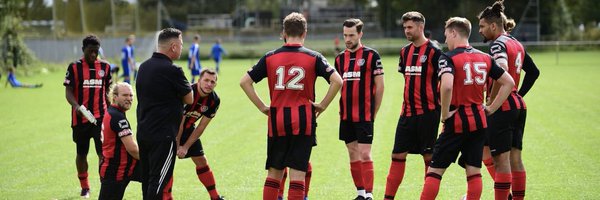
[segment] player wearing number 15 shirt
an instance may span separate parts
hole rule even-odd
[[[479,199],[482,191],[482,182],[480,173],[482,150],[485,139],[485,131],[487,127],[486,114],[494,113],[508,96],[514,83],[510,75],[502,70],[489,55],[473,48],[469,44],[468,40],[471,30],[471,24],[466,18],[452,17],[446,21],[445,30],[446,42],[450,51],[442,55],[439,60],[440,93],[441,111],[441,120],[444,124],[443,130],[435,144],[431,164],[427,173],[425,182],[421,196],[421,200],[435,199],[439,190],[441,179],[447,167],[462,153],[457,163],[465,168],[467,179],[467,199]],[[500,86],[498,94],[489,107],[484,107],[484,98],[485,84],[488,77],[495,79]]]
[[[316,117],[327,108],[341,87],[342,81],[335,69],[329,65],[325,58],[319,53],[302,46],[307,33],[307,22],[303,15],[298,13],[291,13],[283,20],[283,37],[286,42],[281,48],[268,52],[248,72],[240,81],[240,85],[245,93],[260,111],[268,116],[268,134],[266,167],[268,174],[263,189],[263,199],[273,200],[277,199],[284,168],[289,167],[290,187],[289,185],[288,199],[304,199],[305,185],[304,181],[312,148],[315,141]],[[267,77],[270,96],[270,106],[266,105],[257,95],[253,83],[260,81]],[[320,103],[315,103],[315,83],[317,76],[321,76],[330,83],[327,93]]]

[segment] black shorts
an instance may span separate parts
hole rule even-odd
[[[413,154],[431,154],[438,134],[438,130],[440,119],[440,110],[429,112],[427,112],[421,115],[406,117],[408,116],[401,116],[398,121],[395,136],[394,148],[392,153],[402,153],[407,152]]]
[[[431,165],[432,168],[447,168],[451,163],[455,162],[460,152],[461,155],[458,164],[464,168],[466,164],[475,167],[481,168],[484,140],[485,142],[486,135],[485,128],[471,132],[461,133],[455,133],[452,131],[444,130],[440,135],[435,144]]]
[[[98,199],[101,200],[119,200],[123,199],[124,194],[127,187],[130,181],[128,180],[118,181],[108,180],[105,180],[101,181],[101,186],[100,193]]]
[[[373,122],[354,122],[342,120],[341,119],[339,129],[339,140],[345,141],[346,144],[356,141],[363,144],[372,144],[374,130],[373,132]]]
[[[96,151],[97,155],[102,155],[101,129],[102,121],[97,119],[97,125],[90,123],[86,123],[77,125],[72,127],[72,140],[76,143],[77,155],[87,155],[89,151],[90,139],[93,138]]]
[[[192,157],[200,156],[204,156],[203,147],[201,142],[200,139],[196,139],[196,141],[190,146],[186,155],[185,158]],[[192,128],[185,129],[182,133],[180,144],[180,146],[183,146],[187,141],[191,135],[195,128],[192,127]]]
[[[487,117],[488,125],[487,132],[488,136],[487,140],[492,156],[496,156],[502,153],[508,152],[513,148],[522,149],[522,144],[523,132],[525,124],[526,116],[526,110],[511,110],[507,111],[498,111]]]
[[[267,152],[266,169],[273,168],[277,169],[282,170],[286,167],[306,172],[308,167],[308,163],[310,159],[312,148],[315,143],[316,136],[309,136],[300,135],[296,136],[291,136],[269,137],[267,145]]]

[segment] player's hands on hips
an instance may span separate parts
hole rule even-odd
[[[457,111],[459,109],[455,109],[455,110],[450,111],[447,113],[442,113],[442,121],[441,119],[442,123],[445,123],[447,119],[451,118]]]
[[[325,107],[319,103],[316,103],[311,101],[311,102],[315,109],[315,117],[317,117],[327,108]]]
[[[491,106],[484,106],[484,110],[486,114],[486,116],[489,116],[493,114],[496,110],[493,110],[489,107]]]
[[[268,116],[270,109],[271,108],[265,105],[264,105],[260,108],[258,109],[264,114]]]
[[[184,158],[188,151],[188,148],[187,148],[183,146],[179,146],[177,150],[177,156],[180,158]]]

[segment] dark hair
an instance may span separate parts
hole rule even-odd
[[[90,45],[100,45],[100,39],[96,36],[92,34],[91,35],[87,35],[83,40],[82,42],[83,48],[85,48]]]
[[[211,75],[217,75],[217,72],[215,70],[207,68],[203,69],[202,69],[200,73],[199,77],[203,77],[203,75],[207,73]]]
[[[283,24],[283,28],[285,33],[287,36],[296,37],[300,36],[306,31],[307,27],[307,22],[305,18],[302,14],[296,12],[292,12],[284,18]]]
[[[469,20],[465,18],[459,17],[452,17],[446,21],[445,28],[448,29],[452,29],[456,31],[463,37],[467,38],[470,36],[471,28],[471,24]]]
[[[158,41],[160,43],[162,43],[174,38],[177,38],[183,33],[179,30],[174,28],[167,28],[162,30],[161,30],[159,34]]]
[[[425,17],[420,13],[415,11],[411,11],[402,15],[402,21],[403,23],[407,21],[411,21],[418,22],[425,24]]]
[[[502,27],[507,31],[511,31],[516,25],[516,24],[513,19],[508,19],[504,13],[505,8],[503,4],[503,0],[498,0],[500,1],[493,2],[495,3],[491,6],[486,7],[477,17],[481,20],[481,19],[485,19],[487,22],[491,23],[495,23],[497,26]]]
[[[424,36],[427,38],[430,38],[431,36],[431,31],[427,30],[424,32]]]
[[[351,18],[344,21],[343,26],[350,28],[356,26],[357,33],[361,33],[362,29],[364,25],[364,23],[359,19]]]
[[[200,35],[196,34],[197,35],[194,35],[193,39],[195,40],[199,40],[200,39]]]

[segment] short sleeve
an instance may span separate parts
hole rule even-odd
[[[106,84],[104,84],[105,89],[106,93],[108,93],[112,84],[113,79],[112,78],[111,67],[110,63],[106,62],[105,65],[106,66],[104,70],[105,72],[104,80]]]
[[[438,76],[440,79],[442,75],[446,73],[449,73],[454,74],[454,68],[452,60],[447,55],[443,54],[439,57],[438,64],[439,68],[438,72]]]
[[[372,71],[373,76],[377,76],[385,74],[384,73],[383,66],[382,64],[380,55],[376,52],[374,52],[372,58],[371,63],[372,69],[373,73]]]
[[[440,67],[439,66],[439,62],[435,62],[438,61],[439,61],[440,58],[443,53],[442,52],[439,48],[434,48],[434,54],[432,60],[431,59],[432,63],[431,64],[435,71],[438,71]]]
[[[247,73],[255,83],[260,82],[263,78],[267,77],[267,71],[266,56],[264,56],[250,69],[249,69]]]
[[[502,63],[507,64],[508,62],[508,58],[506,46],[505,44],[499,41],[495,41],[491,44],[490,49],[490,53],[495,61],[502,65]]]
[[[315,68],[316,74],[317,76],[321,76],[322,77],[328,82],[329,82],[330,75],[336,70],[332,67],[330,65],[326,59],[326,58],[319,54],[316,58]]]
[[[73,66],[77,66],[76,65],[75,63],[70,63],[68,67],[66,72],[65,77],[63,84],[65,86],[75,87],[74,86],[75,84]]]
[[[208,108],[208,110],[201,114],[204,116],[210,118],[214,118],[218,109],[219,109],[220,103],[220,99],[218,98],[216,98],[213,105]]]
[[[175,91],[177,91],[177,95],[180,97],[182,97],[188,94],[192,90],[188,81],[186,78],[182,69],[176,66],[172,66],[174,69],[175,73],[175,77],[173,77],[172,81],[175,88]]]
[[[406,64],[405,66],[404,60],[402,56],[403,56],[403,52],[405,51],[405,48],[402,48],[400,52],[398,66],[398,72],[403,73],[404,75],[405,68]]]
[[[495,80],[499,79],[502,75],[504,72],[504,70],[500,67],[499,66],[493,59],[491,62],[490,74],[489,72],[491,78]]]
[[[129,136],[133,134],[131,130],[130,124],[126,118],[125,119],[124,115],[114,115],[116,116],[112,116],[110,123],[111,128],[117,135],[120,138],[127,136]]]

